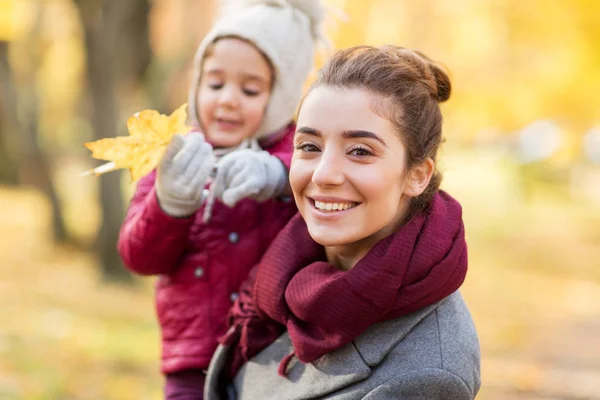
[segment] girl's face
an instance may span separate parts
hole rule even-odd
[[[245,41],[235,38],[223,38],[214,43],[209,54],[204,61],[200,86],[198,93],[198,112],[204,133],[209,141],[216,147],[230,147],[238,145],[245,139],[253,136],[260,127],[269,100],[272,80],[272,70],[264,56],[252,45]]]
[[[410,198],[419,194],[425,189],[431,175],[432,162],[418,169],[414,175],[406,170],[406,149],[396,130],[390,121],[372,110],[376,96],[363,89],[341,89],[318,86],[307,95],[299,112],[294,142],[295,147],[290,172],[290,183],[300,212],[307,224],[310,234],[315,241],[326,247],[354,245],[370,248],[383,238],[394,232],[401,224],[410,204]]]

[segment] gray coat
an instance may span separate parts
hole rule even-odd
[[[469,312],[459,292],[456,292],[440,302],[404,317],[379,323],[374,325],[348,345],[330,353],[309,364],[293,361],[288,367],[288,379],[278,376],[278,366],[283,357],[293,350],[289,337],[286,332],[256,356],[241,369],[230,388],[229,398],[243,400],[265,400],[328,399],[345,400],[356,399],[375,400],[394,399],[427,400],[438,399],[461,400],[474,399],[480,387],[480,354],[477,334]],[[218,376],[227,356],[228,348],[221,346],[214,355],[208,373],[205,390],[205,400],[215,400],[219,398],[216,392]]]

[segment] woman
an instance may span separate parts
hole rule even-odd
[[[441,140],[442,117],[438,103],[448,100],[452,85],[443,69],[419,52],[392,46],[377,48],[363,46],[337,52],[321,70],[318,78],[302,102],[298,116],[290,178],[290,182],[299,211],[272,244],[247,283],[231,313],[232,327],[212,360],[207,379],[206,398],[269,399],[474,399],[480,385],[480,359],[477,335],[467,308],[457,290],[464,280],[467,268],[467,252],[460,204],[438,188],[442,177],[435,169],[436,154]]]

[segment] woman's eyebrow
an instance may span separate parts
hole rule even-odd
[[[302,133],[314,136],[320,137],[322,136],[320,132],[320,131],[317,130],[313,128],[307,127],[301,127],[296,130],[296,133]]]
[[[369,138],[374,139],[378,141],[384,145],[386,147],[388,146],[387,145],[384,140],[379,137],[379,136],[372,132],[363,130],[351,130],[347,131],[343,131],[342,136],[345,138]]]
[[[388,147],[384,140],[374,133],[369,131],[361,130],[348,130],[341,133],[344,138],[369,138],[377,140],[381,143],[386,147]],[[296,130],[296,133],[302,133],[314,136],[321,137],[322,135],[320,131],[316,129],[308,127],[301,127]]]

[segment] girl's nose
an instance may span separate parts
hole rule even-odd
[[[221,94],[219,98],[219,101],[221,105],[233,108],[237,107],[239,104],[239,95],[238,91],[234,88],[230,86],[227,86],[222,89]]]

